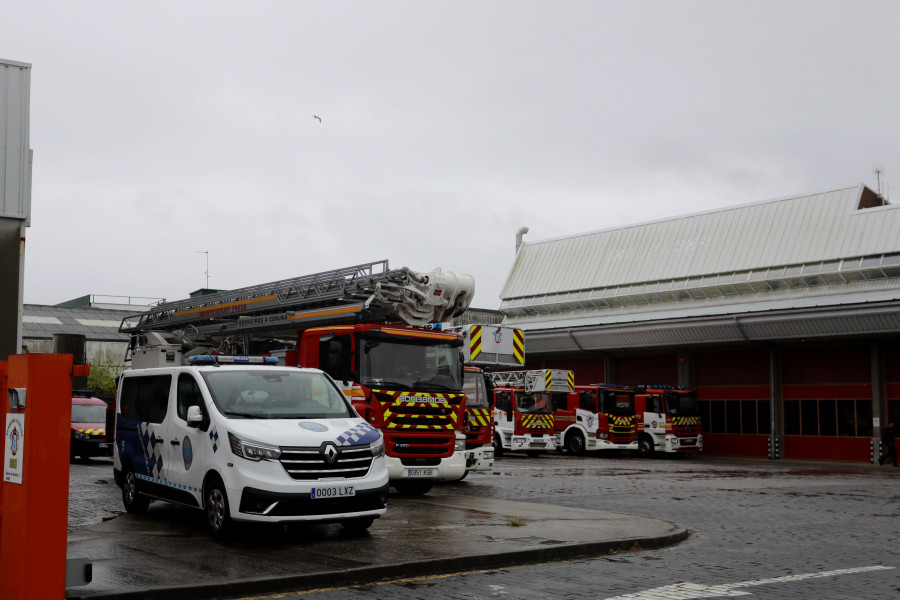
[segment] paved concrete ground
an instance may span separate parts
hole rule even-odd
[[[540,504],[485,498],[448,495],[440,487],[421,498],[391,497],[389,511],[364,534],[350,535],[336,525],[277,527],[244,526],[232,540],[217,542],[205,531],[202,512],[155,502],[146,515],[125,514],[96,524],[73,528],[68,537],[68,558],[89,558],[93,566],[93,582],[67,591],[68,598],[158,598],[167,600],[225,597],[303,589],[340,584],[373,582],[385,579],[501,567],[674,544],[689,535],[685,527],[660,519],[573,508],[549,508]],[[85,501],[73,500],[73,508],[85,518]]]
[[[758,600],[786,598],[826,600],[900,598],[900,469],[860,464],[728,459],[705,457],[677,460],[602,456],[544,456],[533,459],[510,454],[497,461],[493,474],[472,476],[460,484],[442,486],[423,500],[433,496],[437,511],[453,510],[453,501],[509,503],[516,508],[525,504],[540,515],[562,514],[571,509],[646,517],[682,525],[691,531],[686,541],[658,549],[616,551],[587,558],[512,565],[497,569],[489,554],[473,571],[430,577],[423,571],[388,573],[376,583],[351,586],[352,565],[315,592],[299,586],[277,597],[287,600],[366,600],[397,599],[436,600],[506,599],[679,600],[733,596],[740,592]],[[300,557],[299,546],[306,544],[311,561],[346,560],[370,547],[388,546],[378,530],[391,524],[386,520],[375,524],[370,537],[342,540],[334,527],[300,533],[301,541],[272,531],[266,540],[244,539],[216,547],[220,562],[198,566],[197,576],[227,568],[231,561],[256,560],[253,553],[270,546],[285,549],[289,557]],[[72,499],[69,531],[76,536],[122,509],[116,486],[103,482],[110,468],[92,463],[73,466],[72,494],[93,500]],[[420,501],[392,500],[392,505],[413,515],[407,524],[416,543],[412,552],[433,553],[432,534],[443,534],[441,523],[427,520]],[[174,533],[158,533],[186,538],[177,551],[189,552],[195,536],[207,539],[195,512],[177,510]],[[456,519],[450,526],[479,533],[484,517],[476,514]],[[543,536],[521,532],[508,530],[517,543],[532,543],[521,550],[541,549]],[[159,580],[143,579],[140,571],[118,573],[135,579],[137,586],[159,584]],[[250,589],[241,594],[245,598],[272,598],[262,591]],[[88,593],[90,586],[72,591]],[[329,549],[318,557],[316,548]],[[511,539],[483,545],[515,542]]]

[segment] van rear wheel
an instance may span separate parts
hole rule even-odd
[[[210,480],[205,489],[204,494],[205,501],[204,506],[208,527],[214,538],[221,539],[229,534],[233,526],[229,510],[227,495],[223,483],[217,478]]]
[[[150,501],[147,497],[142,495],[138,490],[137,479],[132,468],[128,468],[124,471],[122,490],[122,497],[124,506],[127,512],[134,514],[143,514],[148,508]]]

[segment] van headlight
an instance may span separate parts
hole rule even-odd
[[[281,451],[279,447],[241,438],[230,432],[228,434],[232,452],[236,455],[246,459],[254,461],[267,460],[278,460],[281,455]]]
[[[384,439],[382,435],[377,441],[370,444],[370,450],[374,458],[378,458],[385,455],[385,448]]]

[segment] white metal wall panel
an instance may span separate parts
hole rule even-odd
[[[863,186],[759,203],[677,218],[522,245],[501,295],[503,299],[677,278],[699,276],[900,251],[900,205],[858,209]]]
[[[848,336],[876,335],[900,331],[900,304],[894,302],[880,305],[860,305],[854,310],[821,310],[814,308],[803,311],[780,312],[752,316],[747,318],[731,317],[680,319],[652,323],[640,322],[610,326],[594,326],[529,330],[527,335],[530,353],[537,354],[564,352],[604,351],[620,350],[624,348],[658,348],[668,346],[680,346],[759,342],[779,340],[829,338],[842,338]]]
[[[26,220],[30,218],[31,156],[29,145],[30,65],[6,60],[0,59],[0,217],[14,218]]]

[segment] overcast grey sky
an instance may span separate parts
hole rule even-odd
[[[25,303],[53,304],[86,294],[181,298],[206,285],[206,250],[209,254],[209,287],[231,289],[382,259],[397,267],[470,273],[477,279],[474,306],[493,309],[514,260],[516,229],[529,226],[525,241],[536,241],[704,210],[867,183],[874,188],[876,165],[900,184],[898,87],[900,1],[513,1],[491,2],[191,1],[117,2],[0,0],[0,58],[32,63],[31,146],[34,150],[32,227],[27,231]]]

